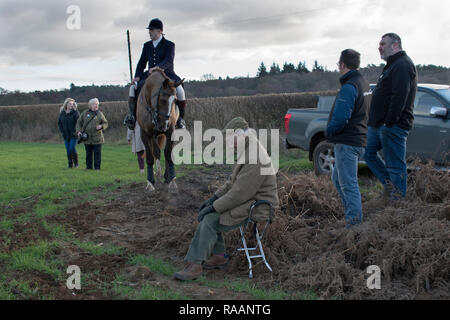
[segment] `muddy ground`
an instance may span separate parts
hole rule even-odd
[[[302,292],[314,292],[318,297],[328,299],[450,299],[450,175],[434,172],[427,166],[421,170],[410,174],[407,199],[396,202],[386,202],[380,197],[381,189],[372,176],[363,176],[360,183],[363,193],[364,223],[349,230],[345,230],[343,209],[337,194],[328,177],[317,177],[310,173],[289,174],[278,172],[279,195],[281,204],[263,242],[267,258],[273,269],[271,274],[262,263],[256,263],[253,282],[262,288],[281,289],[291,294],[291,298],[298,298]],[[177,179],[179,192],[175,197],[160,183],[154,193],[145,192],[145,183],[135,183],[116,190],[106,196],[99,196],[95,200],[76,203],[68,208],[63,215],[51,217],[52,222],[61,223],[79,239],[105,245],[112,244],[124,248],[126,253],[149,255],[160,258],[180,268],[196,228],[198,208],[229,175],[230,167],[208,167],[188,171],[186,175]],[[117,274],[125,273],[129,284],[138,286],[144,283],[179,292],[192,299],[250,299],[248,294],[221,288],[210,288],[197,282],[183,283],[144,268],[129,265],[125,256],[104,255],[94,256],[70,243],[55,252],[65,265],[74,264],[96,276],[91,278],[80,293],[74,294],[65,288],[65,284],[56,284],[51,278],[33,277],[59,299],[109,299],[115,297],[97,288],[113,281]],[[226,275],[221,271],[204,271],[206,278],[213,280],[249,279],[245,255],[235,250],[240,244],[237,229],[226,234],[225,238],[231,261]],[[367,268],[376,264],[381,270],[381,289],[368,289],[366,283],[368,277]]]

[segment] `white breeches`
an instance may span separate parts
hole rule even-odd
[[[185,96],[185,92],[183,87],[181,86],[183,85],[179,85],[176,89],[176,94],[177,100],[181,101],[185,101],[186,100]]]
[[[179,85],[176,89],[176,94],[177,100],[181,101],[185,101],[186,100],[185,96],[185,92],[183,87],[181,86],[183,85]],[[129,92],[129,96],[131,97],[135,97],[135,93],[137,86],[136,84],[132,84],[134,85],[130,85]]]

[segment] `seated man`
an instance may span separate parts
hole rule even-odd
[[[240,143],[245,143],[245,148],[237,148],[237,162],[234,166],[231,178],[228,182],[216,191],[213,197],[203,203],[198,217],[199,223],[185,259],[186,263],[184,269],[174,274],[175,278],[181,280],[191,280],[201,276],[203,269],[211,269],[215,268],[224,269],[229,261],[225,254],[225,245],[222,232],[233,230],[246,223],[248,218],[251,204],[258,200],[266,200],[271,202],[274,207],[278,206],[279,201],[277,192],[276,173],[272,166],[270,159],[266,151],[257,138],[249,129],[248,123],[240,116],[231,120],[224,128],[223,133],[228,129],[232,129],[236,132],[225,140],[228,147],[235,148]],[[257,221],[264,221],[268,220],[270,210],[269,206],[257,206],[252,213],[252,218]],[[249,153],[249,146],[256,142],[260,149],[257,155]]]
[[[155,68],[159,68],[163,69],[166,75],[176,82],[182,79],[174,73],[175,44],[164,37],[163,30],[163,22],[157,18],[151,20],[148,27],[151,41],[145,43],[138,63],[136,68],[135,77],[130,87],[129,96],[129,110],[124,120],[124,124],[131,130],[135,128],[137,98],[145,80]],[[186,101],[183,85],[176,87],[177,104],[180,112],[176,125],[177,128],[186,128],[184,116]],[[147,65],[149,69],[145,73],[144,70]]]

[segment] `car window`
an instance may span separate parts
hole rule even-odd
[[[440,89],[436,90],[437,93],[446,100],[448,101],[446,102],[450,102],[450,89]]]
[[[420,91],[417,91],[415,102],[414,113],[417,115],[427,115],[428,117],[431,107],[444,107],[442,103],[435,97],[428,93]]]
[[[333,105],[336,98],[336,96],[319,96],[317,106],[319,111],[330,111]]]

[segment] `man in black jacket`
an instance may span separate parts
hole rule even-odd
[[[129,111],[124,120],[124,125],[128,126],[130,130],[134,130],[136,118],[136,106],[138,95],[146,79],[156,67],[163,69],[166,75],[176,82],[182,79],[174,73],[175,44],[164,37],[163,32],[163,22],[157,18],[151,20],[148,27],[151,40],[145,43],[138,63],[136,68],[135,77],[130,87],[129,102]],[[176,88],[177,92],[177,103],[180,113],[176,126],[178,128],[185,128],[184,114],[186,103],[184,88],[181,85]],[[145,73],[144,70],[148,63],[148,69]]]
[[[379,45],[380,57],[387,62],[373,92],[368,123],[368,140],[364,158],[370,169],[383,185],[385,190],[384,194],[391,199],[398,199],[406,195],[407,181],[406,150],[406,142],[409,131],[412,127],[414,118],[413,114],[414,102],[417,86],[417,72],[414,64],[403,50],[400,37],[394,33],[390,33],[383,35]],[[383,149],[384,163],[377,152]]]
[[[341,54],[338,65],[341,76],[340,80],[342,87],[336,98],[330,113],[325,134],[327,140],[334,143],[335,165],[332,172],[332,180],[342,200],[345,211],[346,229],[350,228],[354,225],[362,223],[362,210],[361,197],[358,182],[358,161],[363,156],[367,138],[367,114],[370,102],[370,89],[369,84],[359,72],[358,69],[360,65],[360,55],[357,51],[350,49],[345,49]]]

